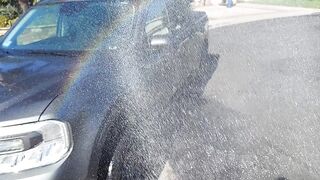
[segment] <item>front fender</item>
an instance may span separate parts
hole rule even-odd
[[[54,100],[44,112],[40,119],[41,120],[56,119],[63,121],[67,121],[71,127],[74,145],[73,150],[68,158],[58,171],[57,179],[87,179],[92,176],[92,172],[97,172],[98,171],[92,168],[92,161],[96,161],[97,158],[93,158],[92,154],[97,152],[97,148],[101,148],[102,141],[101,132],[111,123],[107,117],[120,94],[120,90],[119,85],[115,77],[116,73],[112,71],[111,64],[104,64],[105,70],[97,69],[93,74],[91,70],[95,67],[87,68],[74,82],[65,92]]]

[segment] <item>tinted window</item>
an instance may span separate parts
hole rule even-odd
[[[17,36],[17,45],[25,45],[29,44],[56,36],[57,34],[58,12],[59,10],[57,6],[56,7],[50,8],[42,8],[37,11],[32,9],[31,13],[33,14],[34,18],[26,27],[26,28],[22,30],[22,33]]]

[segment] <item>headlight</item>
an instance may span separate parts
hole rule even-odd
[[[72,145],[71,138],[71,133],[68,124],[63,122],[50,120],[51,121],[45,121],[33,123],[0,128],[0,174],[7,173],[16,172],[48,165],[53,164],[57,162],[66,157],[71,149]]]

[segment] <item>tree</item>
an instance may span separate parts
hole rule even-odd
[[[18,0],[18,3],[23,13],[26,12],[26,11],[29,7],[33,5],[33,1],[31,0]]]
[[[26,12],[26,11],[29,7],[33,5],[33,0],[0,0],[0,8],[5,9],[12,8],[10,9],[11,11],[13,7],[14,9],[15,8],[17,12],[22,13]]]
[[[0,27],[6,27],[11,26],[21,13],[23,13],[33,4],[32,0],[0,0]]]

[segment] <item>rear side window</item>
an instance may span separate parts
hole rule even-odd
[[[145,32],[149,40],[150,39],[154,37],[159,36],[161,36],[160,37],[169,35],[169,20],[168,13],[165,2],[161,0],[155,0],[154,2],[149,5],[147,17],[146,19]]]

